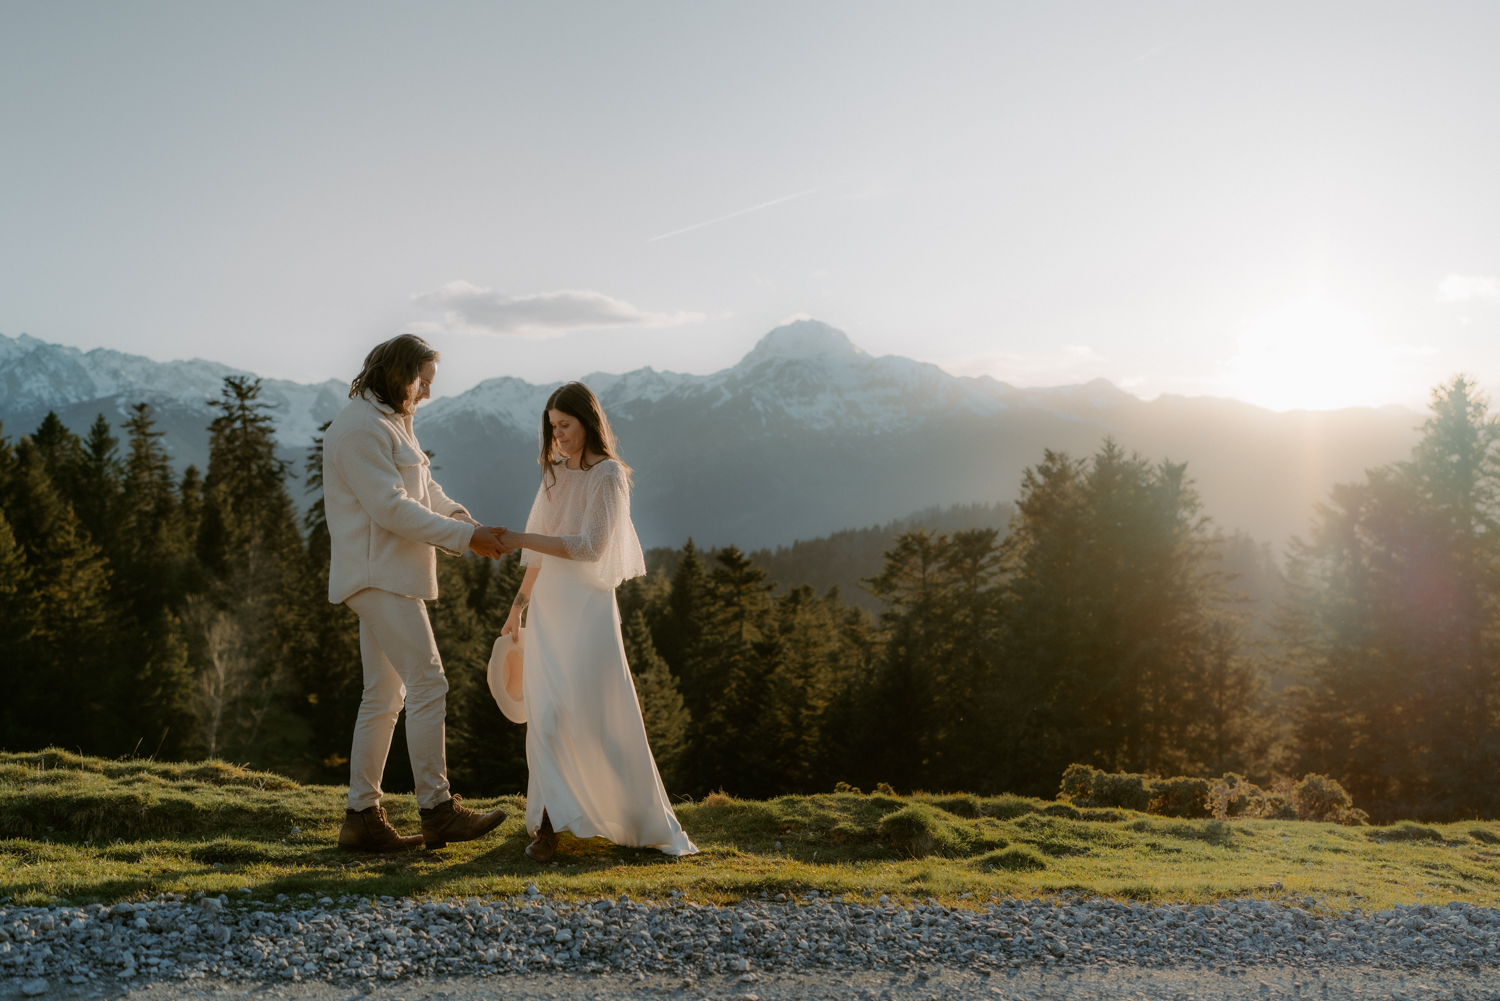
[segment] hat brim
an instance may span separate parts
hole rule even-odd
[[[502,635],[495,640],[488,666],[487,679],[491,693],[500,709],[507,719],[518,724],[525,724],[527,720],[524,698],[524,632],[518,629],[517,633]]]

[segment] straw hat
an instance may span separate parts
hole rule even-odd
[[[523,675],[524,629],[511,634],[502,635],[495,640],[488,666],[487,679],[490,690],[503,714],[514,723],[523,724],[528,721],[524,702]]]

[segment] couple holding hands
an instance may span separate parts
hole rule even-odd
[[[437,599],[436,549],[457,555],[469,550],[494,559],[519,549],[527,571],[501,634],[519,640],[525,612],[523,693],[528,771],[526,830],[534,837],[525,854],[540,863],[551,860],[561,831],[679,855],[698,851],[677,822],[652,757],[625,652],[614,590],[622,581],[645,574],[644,557],[630,518],[631,469],[618,458],[615,438],[596,396],[583,383],[567,383],[550,395],[540,419],[541,482],[524,532],[482,526],[435,482],[411,424],[417,403],[429,397],[439,353],[418,336],[406,334],[376,346],[351,386],[350,401],[325,431],[323,479],[327,522],[331,538],[329,601],[347,604],[359,616],[364,688],[351,750],[349,802],[338,844],[348,850],[386,852],[479,838],[504,822],[504,811],[473,812],[449,789],[445,755],[446,679],[424,601]],[[421,818],[421,835],[402,836],[392,827],[380,803],[381,781],[396,721],[404,704],[407,714],[406,733]]]

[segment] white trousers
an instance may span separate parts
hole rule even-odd
[[[345,603],[359,615],[364,688],[354,733],[350,762],[349,809],[360,810],[380,804],[382,778],[397,718],[404,704],[406,709],[406,735],[419,807],[430,808],[451,798],[446,768],[445,743],[446,695],[449,689],[424,601],[369,587],[348,598]]]

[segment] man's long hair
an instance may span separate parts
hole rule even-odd
[[[584,426],[586,436],[583,456],[579,456],[581,468],[586,470],[604,459],[614,459],[625,471],[627,485],[630,480],[631,468],[619,458],[617,441],[610,424],[595,394],[584,383],[574,381],[564,384],[550,395],[543,410],[539,435],[540,452],[539,463],[542,468],[542,478],[549,491],[557,477],[555,466],[563,458],[556,445],[548,412],[555,409],[576,419]],[[590,463],[587,457],[590,451],[603,458]]]
[[[349,396],[353,398],[367,391],[379,402],[403,414],[409,413],[411,390],[423,365],[440,360],[440,353],[420,337],[408,333],[379,344],[366,355],[361,371],[352,381]]]

